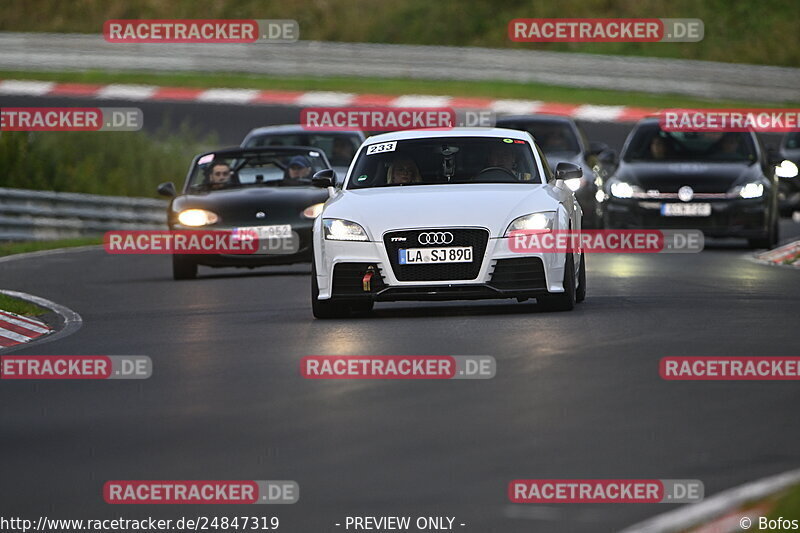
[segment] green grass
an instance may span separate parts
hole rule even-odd
[[[103,240],[102,237],[82,237],[78,238],[44,241],[8,242],[0,243],[0,256],[6,256],[16,254],[63,248],[102,244]]]
[[[178,127],[176,133],[170,133],[166,123],[160,132],[153,135],[143,132],[4,132],[0,137],[0,186],[17,188],[110,195],[156,197],[156,187],[160,182],[184,176],[194,155],[217,144],[214,138],[202,138],[185,126]]]
[[[779,496],[776,504],[768,518],[773,519],[781,517],[800,520],[800,484],[786,491],[780,496]]]
[[[31,317],[41,315],[47,312],[47,310],[29,302],[8,296],[4,294],[0,293],[0,310],[18,314],[18,315],[31,316]]]
[[[175,73],[165,74],[143,73],[114,73],[95,71],[73,72],[50,72],[0,71],[0,79],[15,79],[102,84],[116,83],[199,88],[248,88],[264,90],[333,91],[397,95],[413,94],[443,95],[503,99],[525,99],[564,103],[611,105],[625,105],[637,107],[667,108],[674,107],[698,107],[702,108],[759,106],[766,107],[797,107],[800,102],[780,105],[747,101],[698,99],[675,95],[663,95],[635,92],[572,88],[533,83],[520,83],[496,81],[474,82],[370,78],[335,78],[272,77],[242,74],[198,73]]]
[[[797,2],[793,0],[614,0],[440,0],[405,0],[390,2],[371,0],[240,0],[234,1],[202,0],[5,0],[0,25],[1,31],[27,31],[100,33],[107,19],[174,18],[296,19],[300,26],[300,38],[306,40],[472,46],[711,60],[729,62],[794,66],[800,65],[800,34],[797,30]],[[565,18],[698,18],[704,20],[705,36],[700,43],[514,43],[508,39],[507,24],[514,18]]]

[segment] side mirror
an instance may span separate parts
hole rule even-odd
[[[166,182],[160,184],[157,189],[158,194],[169,197],[173,197],[177,195],[177,193],[173,182]]]
[[[555,176],[556,180],[566,180],[575,178],[579,178],[583,176],[583,170],[578,166],[572,163],[565,162],[561,162],[556,165]]]
[[[323,169],[314,174],[312,178],[312,183],[315,187],[324,188],[335,186],[334,185],[336,177],[336,172],[332,169]]]
[[[598,155],[602,153],[610,150],[609,146],[603,142],[591,141],[589,147],[588,153],[591,155]]]

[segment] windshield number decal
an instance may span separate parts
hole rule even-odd
[[[368,147],[366,155],[371,155],[388,152],[392,152],[396,150],[397,141],[388,142],[372,145]]]

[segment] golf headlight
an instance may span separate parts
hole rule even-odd
[[[570,190],[574,192],[578,190],[581,186],[582,182],[582,178],[573,178],[565,180],[565,184]]]
[[[612,196],[619,198],[631,198],[637,193],[642,191],[640,187],[628,183],[623,181],[616,181],[611,183],[610,190]]]
[[[178,222],[182,225],[192,227],[197,227],[215,224],[220,218],[214,213],[204,209],[188,209],[181,211],[178,215]]]
[[[325,239],[329,240],[348,241],[368,241],[368,237],[364,229],[358,224],[350,221],[339,219],[324,219],[323,223]]]
[[[505,236],[509,236],[512,231],[535,230],[552,230],[553,228],[555,217],[555,212],[538,212],[516,218],[508,227],[505,233]]]
[[[310,219],[314,219],[321,214],[325,203],[319,203],[310,206],[306,208],[303,212],[303,216]]]
[[[744,185],[736,187],[733,192],[736,193],[738,190],[738,195],[742,198],[749,199],[761,197],[763,194],[764,188],[763,184],[759,183],[748,183]]]
[[[798,174],[798,169],[797,165],[793,162],[788,160],[784,160],[781,164],[777,166],[775,171],[777,176],[781,178],[795,178]]]

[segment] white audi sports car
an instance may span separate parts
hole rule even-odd
[[[581,211],[572,191],[564,185],[564,180],[582,176],[582,169],[570,163],[560,163],[553,173],[531,134],[519,130],[482,128],[455,128],[448,130],[415,130],[372,136],[361,145],[341,188],[334,188],[334,170],[322,170],[314,176],[314,185],[328,188],[330,196],[313,227],[312,306],[315,318],[333,318],[371,311],[375,301],[426,300],[465,300],[515,298],[520,302],[532,298],[549,310],[570,310],[586,296],[585,261],[581,252],[528,253],[510,246],[510,234],[516,230],[556,231],[565,230],[580,231]]]

